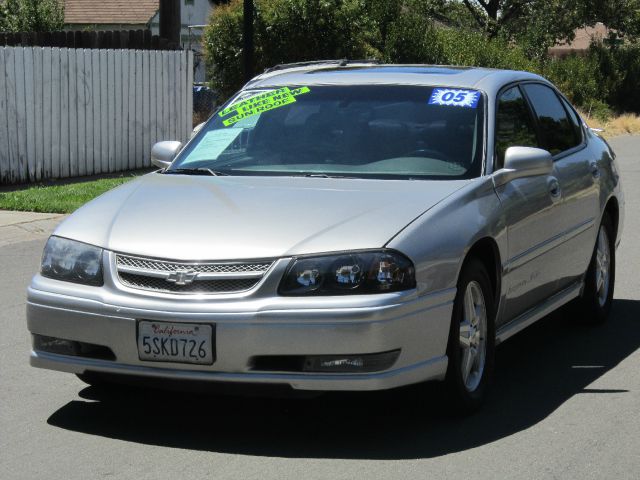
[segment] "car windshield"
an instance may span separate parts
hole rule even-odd
[[[173,163],[166,173],[183,173],[208,171],[217,175],[270,175],[402,179],[456,179],[476,177],[480,174],[483,148],[484,98],[479,91],[467,89],[417,86],[307,86],[301,85],[244,91],[235,97],[213,116]]]

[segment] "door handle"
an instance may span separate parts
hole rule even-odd
[[[550,178],[548,182],[548,186],[549,192],[551,196],[554,200],[560,198],[561,194],[561,189],[558,180],[554,178]]]
[[[595,179],[598,179],[600,176],[600,170],[596,162],[591,162],[590,165],[590,171],[592,175]]]

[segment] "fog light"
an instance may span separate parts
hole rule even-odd
[[[303,370],[308,372],[358,373],[382,371],[388,369],[395,363],[400,353],[400,349],[392,351],[372,354],[352,355],[331,355],[309,356],[305,357]]]
[[[78,342],[53,337],[38,335],[33,335],[33,349],[51,353],[66,355],[77,356],[80,351]]]
[[[107,347],[93,344],[34,334],[33,337],[33,350],[62,355],[73,356],[109,360],[115,360],[115,356],[112,350]]]

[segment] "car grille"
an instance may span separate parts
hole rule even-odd
[[[210,294],[242,292],[253,288],[262,278],[272,265],[273,261],[247,262],[183,262],[153,259],[116,254],[116,266],[120,282],[124,285],[133,288],[155,292],[160,292],[184,294]]]

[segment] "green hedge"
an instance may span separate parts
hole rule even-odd
[[[629,46],[613,49],[600,45],[593,46],[586,56],[571,56],[563,59],[529,58],[523,48],[500,38],[490,40],[480,32],[449,28],[432,22],[420,7],[420,0],[407,0],[401,8],[383,1],[345,0],[255,0],[254,37],[255,49],[255,73],[277,64],[308,60],[346,58],[356,59],[370,58],[392,63],[420,63],[477,66],[531,71],[545,76],[555,83],[576,105],[597,116],[606,118],[612,110],[640,112],[640,94],[636,81],[640,76],[640,46]],[[229,5],[216,8],[204,36],[204,48],[211,86],[220,93],[222,101],[242,86],[242,0],[233,0]]]
[[[255,58],[254,72],[259,72],[270,66],[285,63],[308,60],[340,58],[366,58],[372,56],[366,34],[372,31],[372,25],[366,12],[364,0],[255,0],[254,34]],[[203,39],[211,84],[225,99],[242,85],[242,0],[233,0],[229,5],[216,8]]]

